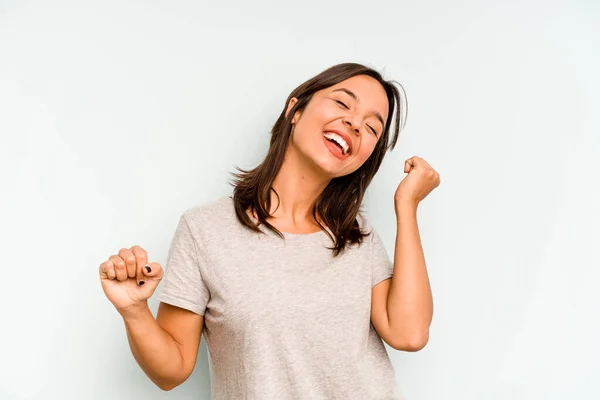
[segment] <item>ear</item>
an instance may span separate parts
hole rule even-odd
[[[298,100],[297,98],[293,97],[292,97],[289,102],[287,107],[285,115],[287,119],[289,113],[293,107],[297,104]],[[292,124],[296,123],[299,117],[300,113],[297,112],[294,116],[292,120]]]

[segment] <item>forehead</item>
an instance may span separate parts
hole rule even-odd
[[[350,78],[328,88],[326,92],[331,93],[339,89],[345,88],[351,91],[356,95],[361,106],[372,112],[378,112],[383,116],[384,120],[387,120],[388,110],[388,100],[387,95],[382,85],[375,79],[365,75],[359,75]],[[335,93],[343,93],[339,91]]]

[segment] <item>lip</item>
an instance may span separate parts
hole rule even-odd
[[[328,129],[323,132],[324,133],[328,133],[326,132],[334,133],[340,136],[345,140],[349,147],[348,152],[345,156],[349,156],[352,154],[353,148],[353,144],[351,138],[346,134],[339,130],[333,129]]]

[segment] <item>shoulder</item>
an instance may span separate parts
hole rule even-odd
[[[377,246],[383,246],[383,239],[379,231],[373,224],[365,213],[360,212],[357,218],[358,223],[362,233],[367,236],[363,239],[372,245]]]
[[[367,237],[370,240],[373,235],[372,234],[375,230],[371,222],[368,217],[365,213],[361,211],[357,215],[356,219],[359,225],[359,227],[362,233],[367,235]]]
[[[373,227],[368,216],[362,211],[360,211],[357,216],[356,219],[359,225],[359,227],[363,232],[364,233],[369,233],[373,228]]]
[[[199,205],[191,207],[183,211],[181,217],[188,225],[192,231],[218,229],[232,222],[235,218],[235,213],[232,199],[228,196],[224,196]]]

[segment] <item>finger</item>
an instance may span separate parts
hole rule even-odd
[[[112,280],[116,279],[116,274],[113,262],[109,260],[101,264],[99,269],[100,271],[100,275],[101,279],[108,279]]]
[[[127,269],[125,261],[119,256],[118,255],[114,255],[109,258],[109,259],[114,265],[114,267],[116,275],[116,279],[119,281],[123,281],[127,279],[128,277]]]
[[[158,279],[158,280],[162,279],[164,273],[163,269],[159,263],[155,262],[152,262],[144,266],[143,272],[145,276],[149,279]]]
[[[414,157],[413,157],[406,160],[404,166],[404,172],[407,173],[413,168],[414,164]]]
[[[145,249],[141,247],[136,245],[131,248],[131,250],[135,258],[136,262],[136,281],[139,285],[143,285],[145,282],[143,271],[144,266],[148,263],[148,255]]]
[[[434,170],[432,166],[425,160],[423,159],[419,159],[419,164],[428,169]]]
[[[419,166],[420,167],[425,167],[423,168],[434,170],[434,169],[429,162],[422,158],[415,156],[415,165]]]
[[[129,278],[135,278],[136,276],[136,259],[132,251],[128,249],[124,248],[122,248],[119,252],[119,256],[125,261],[127,274]]]

